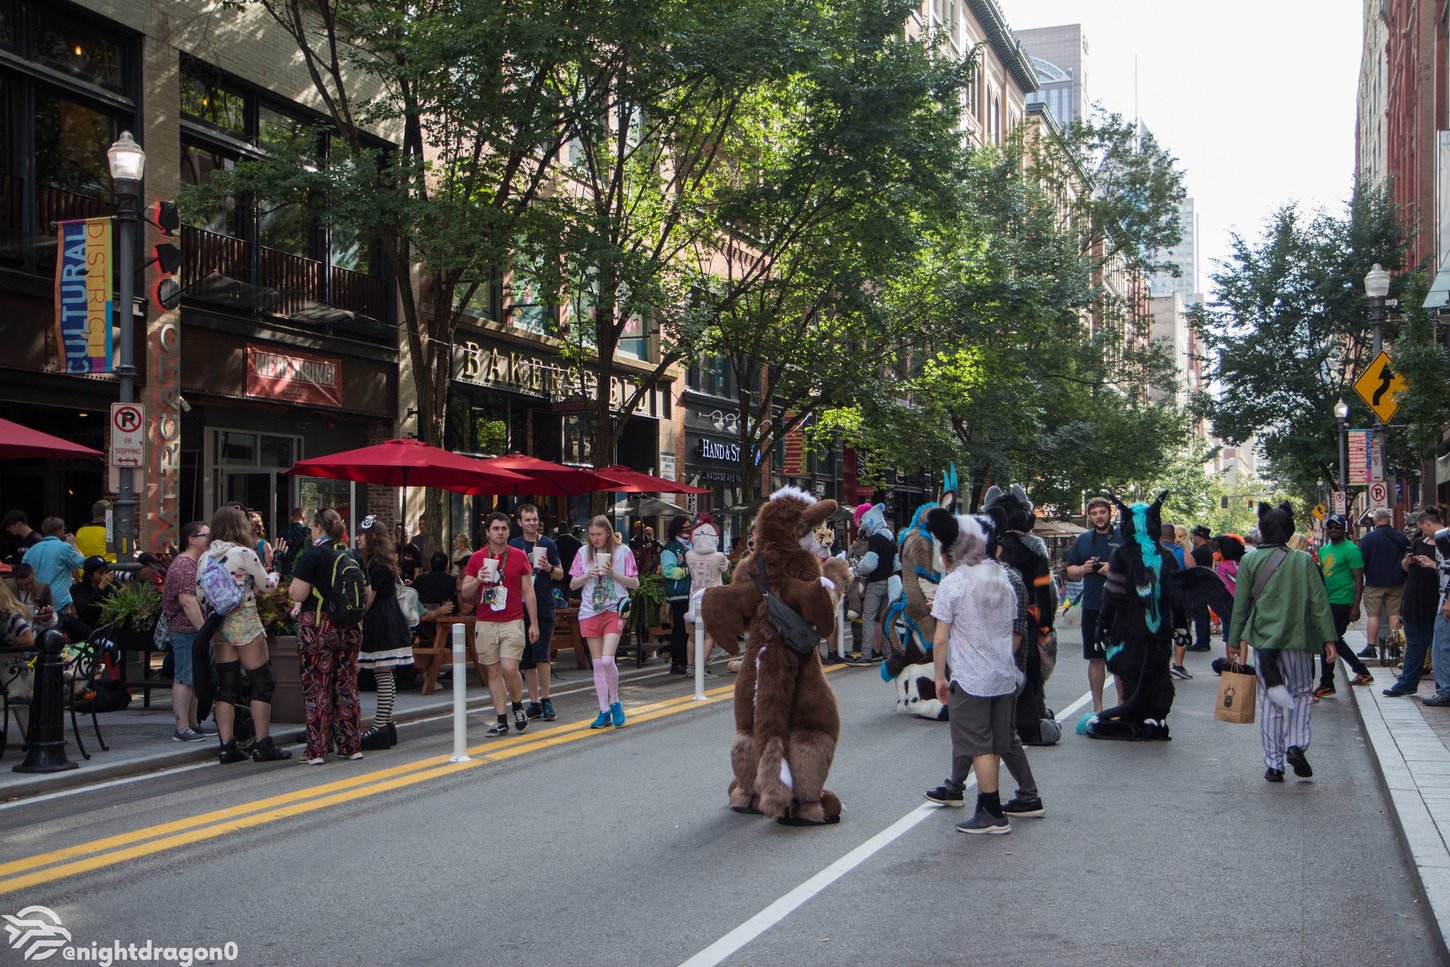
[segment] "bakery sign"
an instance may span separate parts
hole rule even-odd
[[[343,405],[342,359],[289,350],[283,351],[249,345],[246,349],[246,380],[248,396],[330,407],[339,407]]]
[[[468,384],[513,392],[554,402],[559,413],[575,404],[580,411],[586,409],[586,402],[596,398],[598,379],[596,374],[560,365],[519,350],[501,349],[464,336],[456,344],[454,369],[456,381]],[[642,397],[635,408],[636,415],[658,418],[668,417],[665,392],[657,388]],[[636,383],[618,375],[611,375],[609,389],[609,406],[618,412],[638,388]]]

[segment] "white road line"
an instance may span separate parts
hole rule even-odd
[[[812,898],[941,808],[931,804],[921,804],[894,823],[789,892],[703,950],[683,962],[682,967],[714,967],[778,923]],[[1057,722],[1063,723],[1091,700],[1090,690],[1057,715]],[[977,782],[973,774],[964,787],[969,790]],[[1110,675],[1104,687],[1114,683]]]
[[[138,782],[173,776],[203,768],[219,767],[218,761],[208,760],[169,767],[131,776],[93,783],[33,796],[26,796],[0,804],[0,811],[81,795],[88,795],[101,790],[123,786]],[[667,674],[663,670],[638,668],[622,670],[621,680],[626,683]],[[452,709],[440,714],[399,723],[399,727],[408,727],[452,719]],[[554,691],[553,695],[565,695],[594,690],[592,681],[569,685]],[[493,714],[488,697],[484,696],[482,706],[469,710],[468,715]],[[284,730],[290,733],[293,729]]]

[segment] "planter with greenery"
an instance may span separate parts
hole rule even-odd
[[[144,581],[126,581],[115,584],[112,590],[102,599],[100,611],[102,625],[113,625],[111,637],[124,647],[135,648],[142,639],[149,644],[161,611],[161,592],[154,584]]]

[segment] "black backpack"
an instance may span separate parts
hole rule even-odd
[[[325,613],[335,627],[350,628],[360,624],[365,611],[365,593],[367,586],[367,579],[356,558],[344,547],[336,545],[330,572],[330,586],[325,596],[314,590],[319,599],[319,617]]]

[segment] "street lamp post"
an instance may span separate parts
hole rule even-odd
[[[1386,305],[1390,284],[1390,275],[1378,262],[1374,264],[1363,280],[1369,307],[1369,319],[1372,330],[1372,345],[1371,360],[1377,359],[1382,350],[1383,328],[1386,318]],[[1381,477],[1385,476],[1383,464],[1384,456],[1384,427],[1376,413],[1373,454],[1375,461],[1374,473]]]
[[[1334,407],[1334,414],[1338,424],[1338,447],[1339,461],[1338,490],[1345,493],[1347,502],[1347,426],[1350,410],[1349,405],[1341,398]]]
[[[107,152],[112,181],[117,235],[118,285],[118,311],[120,330],[120,354],[117,369],[120,403],[133,403],[135,398],[134,319],[135,238],[142,181],[145,165],[145,152],[125,130]],[[118,495],[114,522],[118,563],[130,563],[134,558],[136,537],[134,469],[122,466],[119,470]]]

